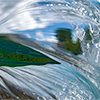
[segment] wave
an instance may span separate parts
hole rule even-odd
[[[38,0],[34,1],[30,0],[15,0],[14,2],[10,3],[5,1],[1,1],[2,6],[0,10],[0,33],[3,34],[8,33],[13,34],[17,33],[22,34],[33,40],[43,47],[52,51],[52,52],[57,52],[63,56],[57,57],[56,53],[53,55],[50,51],[49,53],[53,59],[59,59],[60,64],[49,64],[37,66],[35,65],[31,65],[20,67],[15,67],[13,68],[5,66],[0,67],[0,87],[2,90],[0,93],[0,98],[9,98],[22,99],[27,98],[32,99],[58,99],[62,100],[67,99],[71,100],[75,99],[79,100],[90,99],[100,99],[100,77],[99,79],[100,73],[100,39],[99,41],[100,35],[100,10],[99,3],[87,0]],[[58,44],[64,44],[62,42],[60,43],[56,36],[56,31],[60,29],[68,29],[72,30],[73,45],[75,45],[75,40],[79,39],[82,51],[82,54],[77,55],[73,55],[72,53],[67,50],[67,54],[65,49],[59,48]],[[23,45],[25,45],[27,41],[25,42],[20,41],[16,38],[10,37],[13,41],[22,42]],[[39,50],[39,52],[43,53],[43,50]],[[28,46],[34,50],[30,45]],[[71,63],[68,62],[69,58]],[[75,66],[77,63],[77,67]]]

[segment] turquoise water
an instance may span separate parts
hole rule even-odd
[[[27,46],[32,49],[37,51],[60,63],[61,64],[53,64],[35,65],[33,64],[25,66],[20,67],[19,65],[12,68],[6,65],[6,64],[0,67],[0,87],[2,91],[0,93],[0,98],[4,99],[5,98],[10,98],[10,96],[8,97],[3,96],[3,92],[8,94],[17,99],[23,99],[26,95],[37,100],[46,99],[54,100],[52,99],[65,100],[100,100],[100,1],[98,0],[41,0],[35,0],[37,1],[29,0],[9,0],[9,3],[5,0],[1,0],[0,4],[1,8],[0,13],[0,33],[3,34],[7,33],[14,34],[19,34],[23,35],[23,37],[28,39],[34,41],[44,48],[44,51],[38,48],[38,50],[23,42],[11,37],[10,38],[15,41],[20,42],[25,46]],[[47,49],[53,52],[61,54],[63,56],[56,56],[45,51]],[[59,33],[58,30],[62,30]],[[72,30],[69,32],[68,34],[68,30]],[[24,53],[27,54],[24,50],[23,50]],[[16,49],[14,52],[18,50]],[[18,93],[17,91],[21,91]]]

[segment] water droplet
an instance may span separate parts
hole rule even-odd
[[[67,90],[66,89],[66,87],[63,87],[63,91]]]
[[[49,6],[49,4],[46,5]]]
[[[60,6],[61,6],[61,4],[57,4]]]
[[[53,6],[53,4],[49,5],[52,6]]]

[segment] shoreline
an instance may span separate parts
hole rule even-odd
[[[56,52],[43,47],[37,43],[31,40],[29,40],[29,39],[24,37],[23,35],[19,34],[0,34],[0,36],[7,36],[8,37],[10,41],[18,43],[25,46],[36,50],[36,51],[40,51],[45,54],[50,55],[52,57],[54,57],[61,60],[73,65],[77,67],[82,68],[78,66],[86,66],[84,65],[85,63],[74,58],[73,57],[66,54],[65,54],[57,49],[55,47]]]

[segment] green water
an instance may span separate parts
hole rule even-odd
[[[18,66],[33,65],[42,65],[50,63],[51,64],[56,64],[59,62],[57,62],[41,53],[38,52],[32,49],[17,43],[10,41],[7,37],[3,36],[0,36],[0,66],[8,66],[13,67]]]

